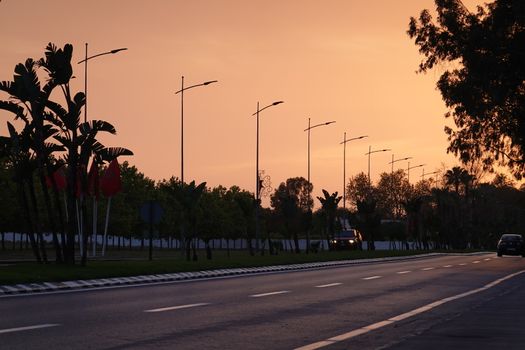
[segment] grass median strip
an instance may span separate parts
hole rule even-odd
[[[199,253],[200,257],[199,261],[186,261],[179,251],[169,251],[165,250],[162,256],[151,261],[139,259],[139,251],[125,252],[127,251],[113,252],[104,261],[99,258],[89,261],[86,266],[75,265],[71,266],[52,263],[46,264],[40,264],[29,262],[9,263],[9,266],[3,267],[0,276],[0,285],[9,285],[33,283],[71,281],[114,278],[119,277],[133,278],[136,276],[183,273],[211,270],[218,271],[228,271],[228,269],[250,269],[250,268],[297,265],[320,262],[335,266],[350,261],[365,261],[372,259],[394,257],[400,258],[432,253],[438,253],[438,251],[405,251],[401,250],[381,251],[328,251],[311,254],[297,254],[289,252],[281,252],[277,255],[259,255],[251,256],[245,251],[232,251],[228,257],[227,251],[214,251],[212,260],[204,259],[204,252]]]

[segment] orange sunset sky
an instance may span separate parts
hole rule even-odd
[[[448,168],[458,163],[453,156],[446,154],[447,140],[443,131],[446,108],[434,83],[446,67],[441,67],[425,75],[415,73],[422,57],[406,33],[410,16],[418,16],[422,8],[435,9],[433,0],[191,0],[141,0],[80,1],[76,0],[1,0],[0,5],[0,80],[12,80],[14,66],[29,57],[40,59],[49,41],[61,47],[68,42],[74,45],[74,91],[84,91],[84,66],[75,63],[84,58],[86,41],[91,55],[126,46],[128,51],[89,60],[88,118],[107,120],[116,126],[118,135],[101,138],[105,146],[121,146],[133,149],[135,156],[124,158],[155,181],[180,175],[180,96],[173,93],[180,89],[182,74],[186,86],[217,79],[217,84],[188,90],[184,96],[185,180],[207,181],[209,186],[236,185],[253,192],[255,185],[255,118],[251,117],[259,100],[262,107],[280,99],[286,103],[264,110],[260,116],[260,169],[270,176],[274,188],[291,176],[307,176],[307,133],[303,131],[311,118],[312,125],[335,119],[334,124],[311,131],[311,178],[316,196],[324,188],[330,192],[343,191],[343,132],[348,138],[367,134],[369,138],[348,143],[346,150],[347,177],[367,171],[367,152],[370,144],[373,149],[391,148],[396,159],[412,156],[411,165],[426,163],[424,172],[432,172],[446,164]],[[390,171],[391,152],[372,154],[371,176],[375,182],[382,171]],[[0,110],[0,134],[6,135],[6,121],[13,117]],[[411,183],[420,179],[422,167],[411,171]],[[472,10],[483,1],[468,0],[463,3]],[[408,166],[406,161],[396,163],[396,168]]]

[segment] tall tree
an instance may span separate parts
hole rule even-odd
[[[321,210],[323,211],[324,215],[327,235],[326,239],[328,248],[330,246],[329,241],[333,238],[335,231],[335,225],[337,210],[338,205],[342,198],[341,196],[338,196],[338,191],[331,194],[324,189],[322,190],[324,197],[316,197],[320,202],[322,206]]]
[[[299,232],[306,232],[310,225],[311,215],[310,215],[313,204],[313,201],[310,196],[312,185],[303,177],[288,178],[285,183],[281,183],[274,193],[271,197],[271,205],[274,209],[276,213],[283,221],[285,229],[293,238],[295,246],[295,252],[300,253],[299,240]]]
[[[437,85],[447,106],[451,110],[444,116],[453,118],[456,128],[444,127],[450,142],[448,150],[459,156],[464,163],[474,159],[481,159],[487,169],[492,170],[495,164],[506,165],[518,180],[525,175],[525,73],[525,52],[522,47],[525,40],[525,5],[522,1],[510,0],[497,0],[483,6],[479,6],[472,13],[462,4],[461,0],[435,0],[437,17],[435,22],[428,10],[423,10],[418,19],[411,17],[409,25],[408,34],[419,48],[420,53],[425,56],[419,67],[419,72],[426,72],[438,65],[449,68],[442,73]]]

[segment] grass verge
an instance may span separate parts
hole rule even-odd
[[[247,267],[253,267],[326,261],[405,256],[409,256],[436,251],[400,250],[383,250],[379,251],[349,251],[323,252],[307,254],[297,254],[282,252],[278,255],[250,256],[246,251],[233,251],[229,257],[224,251],[214,251],[213,260],[206,260],[202,251],[198,261],[186,261],[178,251],[174,251],[172,256],[158,258],[152,261],[142,260],[121,260],[89,261],[87,266],[65,266],[52,263],[47,265],[27,262],[0,265],[0,285],[4,285],[24,283],[47,282],[86,279],[135,276],[140,275],[185,272],[220,269]]]

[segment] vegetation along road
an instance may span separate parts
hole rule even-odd
[[[447,255],[404,261],[361,264],[346,267],[234,277],[120,288],[5,297],[0,300],[0,340],[4,349],[34,349],[39,348],[80,349],[84,348],[103,349],[221,349],[232,348],[255,349],[338,349],[395,348],[426,348],[425,341],[437,346],[448,339],[447,332],[429,335],[428,330],[439,329],[484,310],[496,312],[498,304],[519,296],[519,285],[525,283],[525,261],[520,257],[497,258],[494,253],[474,255]],[[495,326],[489,317],[493,332],[468,340],[479,349],[504,344],[509,348],[523,343],[523,337],[516,326],[524,314],[519,303],[507,311],[519,314],[511,323],[504,316]],[[472,323],[456,322],[454,330],[458,332]],[[496,331],[498,327],[506,327],[505,338]],[[475,316],[479,323],[484,318]]]

